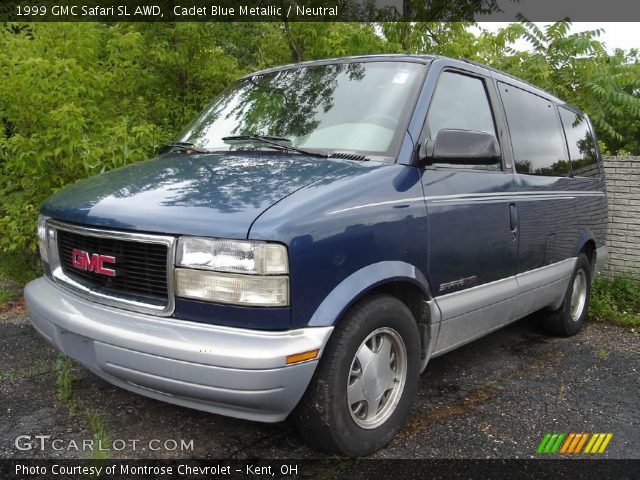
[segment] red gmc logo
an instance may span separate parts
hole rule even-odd
[[[72,265],[76,268],[109,276],[116,276],[115,270],[108,268],[104,266],[105,263],[116,264],[116,259],[112,256],[100,255],[96,253],[90,255],[87,251],[73,250],[72,253]]]

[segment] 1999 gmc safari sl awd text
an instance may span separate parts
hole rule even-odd
[[[423,369],[431,359],[540,309],[545,309],[544,325],[551,334],[572,336],[584,326],[591,282],[606,256],[607,203],[601,158],[592,126],[584,114],[547,93],[510,76],[470,62],[437,57],[391,55],[343,58],[285,66],[248,75],[216,99],[158,158],[105,173],[62,190],[43,204],[37,230],[45,275],[27,286],[25,294],[33,325],[50,342],[107,381],[137,393],[196,409],[258,421],[275,422],[291,417],[304,437],[321,449],[351,455],[363,455],[385,446],[405,423]]]

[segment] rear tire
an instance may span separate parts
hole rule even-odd
[[[416,322],[409,308],[397,298],[387,295],[376,295],[355,305],[337,325],[324,351],[319,365],[303,398],[291,416],[299,433],[311,444],[327,453],[339,453],[350,456],[363,456],[386,446],[404,425],[419,384],[420,364],[420,336]]]
[[[586,315],[588,310],[591,287],[591,266],[587,257],[584,253],[580,253],[577,258],[575,267],[562,304],[558,309],[547,313],[543,321],[543,326],[546,331],[552,335],[569,337],[578,333],[586,325]]]

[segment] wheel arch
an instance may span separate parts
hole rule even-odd
[[[597,257],[597,247],[595,239],[591,231],[583,229],[581,230],[572,255],[576,258],[580,253],[584,253],[587,257],[589,261],[592,279],[594,275]]]
[[[333,289],[316,310],[308,324],[310,326],[335,326],[354,305],[374,295],[382,293],[396,297],[410,309],[415,319],[421,334],[422,356],[422,364],[420,368],[424,369],[435,344],[440,323],[440,312],[434,300],[426,277],[415,267],[404,262],[396,261],[386,261],[370,265],[353,273]]]

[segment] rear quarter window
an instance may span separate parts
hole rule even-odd
[[[507,117],[508,128],[510,133],[516,169],[518,173],[527,174],[565,177],[569,175],[570,169],[561,126],[554,103],[541,97],[516,87],[499,82],[499,89]]]
[[[559,109],[561,119],[567,142],[572,173],[573,176],[580,177],[599,178],[600,174],[597,151],[594,138],[589,124],[585,116],[573,112],[561,106]]]

